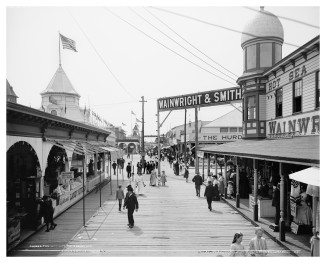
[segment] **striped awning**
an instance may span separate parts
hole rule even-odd
[[[54,145],[64,149],[67,150],[72,151],[80,155],[90,155],[98,153],[106,152],[110,152],[110,153],[119,151],[120,150],[116,148],[111,146],[106,143],[95,142],[78,140],[71,140],[55,139],[47,138],[46,141]]]

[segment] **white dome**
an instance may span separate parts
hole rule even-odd
[[[279,38],[282,43],[284,39],[284,32],[283,27],[278,17],[271,13],[267,11],[263,10],[263,8],[261,8],[261,9],[253,19],[244,27],[241,40],[241,45],[250,40],[257,39],[255,38],[268,37]]]

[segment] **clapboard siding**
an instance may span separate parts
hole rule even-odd
[[[292,115],[293,107],[292,102],[293,104],[292,95],[293,97],[292,83],[289,83],[283,87],[283,116],[285,116]]]
[[[315,108],[315,100],[316,94],[315,73],[313,73],[303,79],[303,112],[304,112],[316,109]]]
[[[262,120],[266,120],[266,95],[259,95],[259,104],[260,102],[259,109],[259,119]]]

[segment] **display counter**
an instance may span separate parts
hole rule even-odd
[[[272,199],[266,198],[264,198],[260,196],[257,197],[258,211],[258,217],[274,217],[275,215],[275,207],[272,206]],[[249,208],[252,212],[253,211],[253,207],[255,203],[254,201],[254,197],[251,193],[249,196]]]
[[[83,187],[84,186],[80,185],[79,186],[70,191],[58,196],[58,198],[56,199],[52,199],[53,206],[55,210],[54,213],[54,217],[58,215],[74,204],[82,198],[83,194]]]
[[[87,179],[86,186],[87,192],[91,191],[92,190],[96,187],[96,185],[100,183],[100,176],[98,175],[96,176],[92,176],[88,178]],[[102,173],[101,176],[101,182],[103,182],[105,178],[105,173]]]

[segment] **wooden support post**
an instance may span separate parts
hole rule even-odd
[[[224,177],[224,184],[225,185],[224,192],[224,198],[227,199],[227,162],[225,154],[224,157],[224,164],[225,162],[224,169],[225,172]]]
[[[208,162],[207,160],[208,165],[207,172],[207,176],[209,176],[210,172],[210,153],[207,154],[208,158]]]
[[[258,221],[258,183],[257,166],[257,162],[254,158],[253,160],[254,178],[254,198],[253,215],[253,219],[254,221]]]
[[[239,161],[237,156],[236,158],[236,207],[239,208],[240,206],[240,201],[239,186]]]
[[[282,163],[279,163],[279,167],[280,183],[280,211],[279,230],[279,240],[281,241],[285,241],[285,221],[284,217],[285,213],[284,209],[285,205],[285,188],[284,175],[282,172]]]
[[[205,179],[204,175],[204,171],[205,159],[203,155],[203,162],[202,171],[202,175],[203,183]]]

